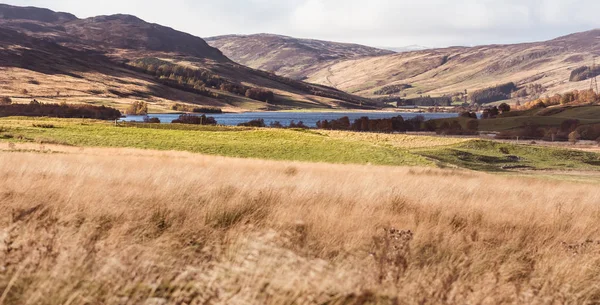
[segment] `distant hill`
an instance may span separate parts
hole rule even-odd
[[[600,29],[557,38],[549,41],[508,45],[494,45],[471,47],[456,47],[406,52],[375,57],[351,59],[336,63],[324,69],[312,73],[307,77],[308,82],[320,83],[363,96],[372,97],[383,88],[395,85],[410,85],[411,87],[397,94],[408,97],[452,95],[487,88],[506,83],[513,82],[523,91],[523,99],[531,98],[532,93],[526,92],[527,87],[541,87],[543,95],[569,91],[575,89],[589,89],[589,82],[584,80],[579,82],[569,82],[572,70],[584,66],[590,66],[594,56],[600,55]],[[540,94],[538,89],[534,94]]]
[[[398,53],[405,52],[420,51],[424,50],[431,49],[431,48],[419,45],[408,45],[410,46],[398,47],[382,47],[381,49],[389,50]]]
[[[572,70],[591,65],[593,57],[600,54],[600,29],[557,38],[549,41],[508,45],[494,45],[470,47],[455,47],[432,49],[416,45],[391,51],[353,45],[300,39],[275,35],[222,36],[207,39],[209,44],[218,48],[226,55],[238,62],[257,68],[296,78],[303,78],[309,82],[321,84],[366,97],[381,97],[381,92],[387,92],[396,85],[406,87],[391,95],[398,97],[415,98],[423,96],[461,96],[466,91],[471,92],[513,82],[516,86],[520,100],[532,99],[541,94],[549,94],[589,88],[586,78],[571,78]]]
[[[217,49],[210,46],[201,38],[160,25],[150,23],[130,15],[113,15],[79,19],[73,15],[39,8],[0,5],[0,39],[4,48],[0,51],[5,56],[0,59],[0,69],[11,73],[0,73],[0,81],[6,85],[0,88],[0,95],[25,100],[35,98],[51,101],[90,102],[115,105],[122,107],[134,100],[146,100],[159,112],[168,109],[171,102],[216,106],[234,111],[247,110],[322,108],[376,108],[380,104],[367,99],[351,95],[333,88],[296,81],[262,71],[249,68],[234,62]],[[274,98],[267,102],[246,97],[244,93],[248,88],[258,88],[274,92]]]
[[[331,64],[350,59],[386,55],[395,53],[393,51],[380,49],[356,44],[341,43],[309,39],[302,39],[279,35],[267,34],[256,34],[254,35],[230,35],[207,38],[206,41],[212,46],[220,50],[231,59],[241,64],[254,68],[276,73],[276,74],[297,79],[301,79]]]

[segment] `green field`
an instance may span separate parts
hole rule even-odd
[[[233,157],[316,162],[384,165],[456,167],[489,172],[511,172],[515,170],[562,170],[595,171],[600,170],[600,154],[563,149],[524,145],[516,145],[491,141],[456,138],[394,134],[382,134],[330,131],[186,125],[174,124],[124,124],[117,126],[109,122],[79,119],[13,118],[0,118],[0,140],[8,142],[24,142],[95,147],[121,147],[163,150],[172,150]],[[41,124],[50,125],[43,127],[34,127]]]

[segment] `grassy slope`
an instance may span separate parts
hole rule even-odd
[[[235,157],[316,162],[414,166],[418,165],[427,166],[458,167],[491,172],[507,172],[507,168],[523,168],[541,170],[568,170],[595,171],[600,169],[600,154],[554,148],[540,147],[455,138],[328,131],[316,131],[179,125],[130,125],[139,127],[116,127],[110,123],[90,120],[29,119],[25,118],[2,118],[0,122],[0,138],[4,135],[14,136],[11,141],[23,141],[99,147],[124,147],[150,149],[187,151],[197,153]],[[52,125],[56,128],[41,128],[32,126],[41,122]]]
[[[33,141],[83,146],[129,147],[134,148],[187,151],[206,154],[236,157],[338,163],[369,163],[383,165],[427,165],[431,163],[420,156],[411,154],[407,151],[387,147],[377,146],[367,142],[359,142],[330,137],[321,134],[308,131],[273,129],[257,129],[226,127],[215,127],[179,126],[179,128],[189,128],[193,130],[180,130],[145,128],[116,127],[109,123],[87,120],[67,120],[43,119],[43,123],[54,124],[55,128],[37,128],[32,125],[40,120],[6,118],[0,120],[0,126],[8,127],[8,133],[16,137],[21,136]],[[163,124],[155,127],[165,128]]]

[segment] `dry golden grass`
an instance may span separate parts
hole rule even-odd
[[[72,149],[60,153],[0,152],[0,304],[503,304],[594,304],[600,302],[600,205],[600,190],[597,185],[497,176],[465,171],[412,168],[315,164],[233,159],[172,152],[157,152],[128,149]],[[384,233],[384,229],[394,227],[403,231]]]
[[[319,130],[319,133],[327,135],[333,138],[342,138],[347,140],[366,141],[382,145],[388,145],[393,147],[406,149],[427,148],[439,146],[443,146],[463,143],[472,140],[469,138],[430,136],[399,134],[373,133],[326,130]]]

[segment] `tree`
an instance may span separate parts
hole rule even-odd
[[[146,115],[148,112],[148,107],[147,103],[140,101],[134,101],[126,111],[126,114],[133,115]]]
[[[502,112],[500,113],[506,113],[511,111],[511,107],[507,103],[503,103],[498,106],[498,110]]]
[[[576,131],[574,131],[569,134],[569,142],[573,143],[571,144],[576,144],[579,140],[581,137],[581,135]]]

